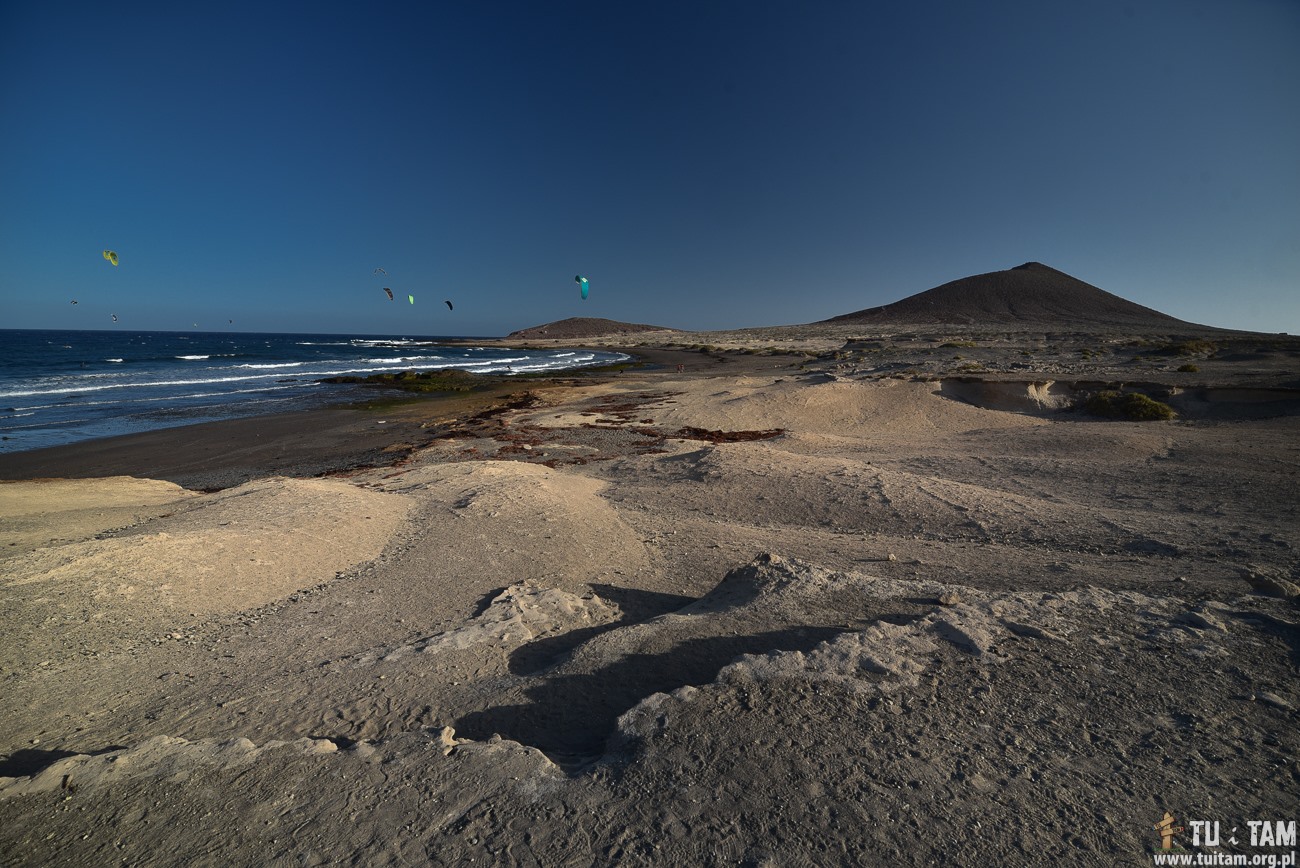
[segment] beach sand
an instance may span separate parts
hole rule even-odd
[[[4,864],[907,865],[1149,865],[1162,813],[1244,827],[1247,820],[1293,820],[1300,801],[1300,610],[1297,599],[1300,445],[1295,342],[1205,352],[1195,377],[1107,336],[983,338],[955,349],[949,336],[882,338],[845,349],[844,335],[790,332],[673,337],[674,344],[632,348],[652,364],[624,372],[519,386],[498,395],[232,421],[0,457],[0,586],[7,618],[0,656],[0,848]],[[1169,423],[1104,419],[1065,409],[1088,384],[1140,382],[1181,411]]]

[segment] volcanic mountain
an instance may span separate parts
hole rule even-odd
[[[1192,324],[1127,300],[1038,262],[1029,262],[1011,269],[976,275],[952,281],[893,303],[838,316],[820,322],[845,324],[904,323],[987,325],[1019,325],[1156,327],[1185,326]]]
[[[621,322],[603,318],[575,317],[518,330],[509,334],[507,339],[560,339],[585,338],[653,331],[672,331],[669,327]]]

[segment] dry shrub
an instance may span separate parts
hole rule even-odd
[[[1141,393],[1122,393],[1114,391],[1104,391],[1091,396],[1084,405],[1085,411],[1098,416],[1136,421],[1160,421],[1173,419],[1176,414],[1172,407]]]

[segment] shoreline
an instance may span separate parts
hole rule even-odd
[[[944,395],[979,406],[1033,411],[1033,400],[1009,393],[1028,384],[1067,392],[1073,387],[1128,387],[1165,396],[1183,393],[1196,418],[1263,418],[1253,407],[1276,406],[1280,415],[1293,415],[1300,406],[1300,384],[1283,355],[1246,359],[1243,354],[1221,363],[1199,358],[1203,373],[1175,373],[1176,358],[1162,367],[1158,357],[1139,365],[1085,359],[1095,340],[1068,341],[1083,348],[1083,363],[1062,348],[1048,364],[1034,351],[1034,363],[995,364],[997,359],[1030,357],[1032,344],[1017,340],[946,342],[908,337],[892,345],[887,340],[800,340],[784,347],[741,339],[712,343],[678,343],[688,338],[722,338],[730,333],[674,333],[672,343],[634,344],[634,338],[523,340],[496,339],[498,346],[551,346],[615,351],[632,356],[631,366],[621,371],[576,368],[550,374],[510,378],[466,392],[412,392],[387,384],[357,384],[374,396],[368,401],[352,396],[312,408],[181,425],[0,454],[0,481],[127,476],[168,481],[196,491],[216,491],[268,476],[313,477],[394,465],[444,435],[438,433],[525,393],[628,379],[742,377],[813,365],[813,371],[828,377],[910,377],[937,384]],[[1239,389],[1244,402],[1223,413],[1195,396],[1215,392],[1220,400]],[[1272,336],[1254,335],[1238,347],[1247,350]],[[1287,337],[1286,346],[1300,347],[1300,341]]]
[[[724,367],[717,358],[686,350],[638,347],[621,350],[634,358],[636,367],[622,373],[572,371],[539,377],[509,380],[471,392],[412,393],[376,383],[371,402],[351,400],[316,408],[220,420],[89,439],[79,442],[0,454],[0,482],[45,479],[126,476],[169,481],[195,491],[216,491],[272,475],[308,477],[391,465],[438,438],[438,426],[491,409],[516,393],[598,383],[615,376],[656,376],[682,363],[693,376]]]
[[[567,375],[611,364],[628,364],[630,355],[599,350],[520,351],[479,341],[434,345],[430,342],[333,339],[323,335],[194,334],[170,338],[143,332],[52,331],[47,338],[32,330],[13,330],[13,344],[6,346],[0,415],[0,455],[9,455],[168,428],[341,407],[369,401],[373,393],[366,377],[442,367],[465,373],[468,384],[448,384],[448,392],[487,386],[509,374]]]

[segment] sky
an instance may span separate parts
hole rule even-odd
[[[805,323],[891,302],[958,278],[1037,261],[1180,319],[1229,328],[1300,333],[1300,4],[1292,0],[922,0],[907,2],[670,0],[603,2],[115,3],[7,0],[0,12],[0,328],[103,328],[492,336],[577,315],[700,330]],[[589,277],[590,298],[581,300],[575,274]]]

